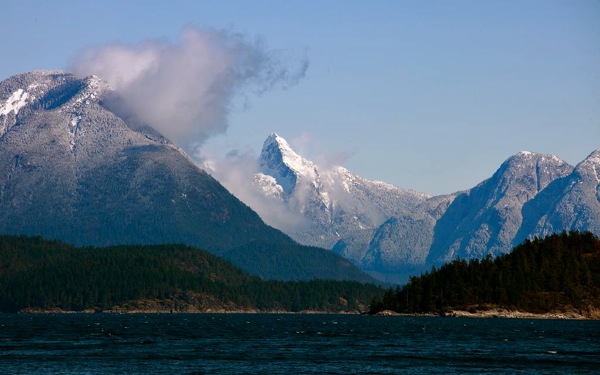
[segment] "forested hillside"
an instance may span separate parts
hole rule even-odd
[[[0,236],[0,312],[48,310],[80,311],[84,310],[109,311],[223,311],[246,310],[269,311],[275,310],[288,311],[315,310],[340,311],[357,311],[365,309],[374,295],[381,295],[384,291],[375,285],[352,282],[316,280],[299,282],[266,281],[254,276],[250,276],[231,264],[207,252],[181,245],[139,246],[121,246],[101,248],[79,248],[60,242],[28,237]]]
[[[468,262],[464,260],[456,260],[419,277],[412,277],[407,285],[394,291],[390,290],[385,294],[383,299],[372,303],[371,312],[376,313],[383,310],[391,310],[404,313],[442,312],[449,309],[475,310],[493,307],[500,307],[538,313],[557,311],[578,311],[583,313],[600,308],[600,240],[589,232],[582,233],[573,231],[552,235],[543,239],[527,240],[509,253],[495,258],[489,257],[482,260],[474,259]]]

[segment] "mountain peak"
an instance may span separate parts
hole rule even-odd
[[[267,143],[278,143],[281,141],[288,143],[284,139],[275,132],[272,132],[267,138],[265,141],[265,145]]]
[[[493,184],[497,184],[503,195],[507,194],[507,188],[516,189],[512,193],[517,193],[524,188],[527,190],[534,188],[537,193],[547,186],[553,180],[571,173],[573,167],[563,160],[554,155],[526,151],[522,151],[505,160],[491,179]]]
[[[72,107],[91,101],[97,101],[100,95],[111,89],[108,83],[96,76],[91,76],[82,78],[59,70],[51,71],[35,71],[14,76],[1,83],[0,106],[0,115],[9,116],[7,115],[17,116],[21,108],[32,104],[36,107],[52,109],[68,104]]]
[[[515,155],[529,156],[530,155],[536,154],[535,153],[528,151],[524,150],[519,152]]]
[[[518,160],[531,160],[538,159],[542,154],[535,152],[528,151],[524,150],[517,153],[511,156],[507,159],[507,161]]]
[[[271,151],[275,149],[281,154],[281,157],[292,164],[299,159],[302,159],[302,157],[296,153],[285,139],[277,134],[278,133],[273,132],[268,136],[263,145],[263,153]]]
[[[565,161],[554,155],[527,151],[520,151],[507,159],[501,164],[500,170],[505,171],[511,169],[516,169],[531,168],[542,165],[552,165],[556,166],[567,165]]]
[[[286,140],[276,133],[271,133],[264,143],[262,151],[260,155],[259,162],[263,173],[273,176],[287,194],[291,194],[299,177],[312,181],[316,180],[318,174],[315,165],[310,161],[305,159],[295,152]]]
[[[576,166],[577,175],[583,180],[588,180],[592,185],[600,186],[600,149],[597,149],[589,155],[581,162]]]
[[[588,163],[600,166],[600,148],[594,151],[583,160],[582,163]]]

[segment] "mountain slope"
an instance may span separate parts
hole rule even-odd
[[[417,274],[430,268],[426,261],[433,239],[433,233],[436,222],[454,199],[456,195],[447,195],[429,198],[411,211],[399,216],[389,218],[379,227],[368,232],[357,232],[339,241],[332,250],[352,260],[362,269],[380,280],[391,283],[402,283],[407,281],[409,276]]]
[[[521,152],[506,160],[492,177],[470,190],[458,195],[435,225],[433,242],[427,260],[428,264],[440,264],[456,258],[468,259],[484,257],[488,254],[496,255],[509,252],[522,222],[522,209],[524,204],[532,199],[553,181],[567,175],[572,171],[572,167],[557,157],[528,152]]]
[[[556,181],[550,185],[523,208],[524,222],[515,241],[522,240],[531,235],[540,236],[545,236],[552,233],[564,230],[570,230],[589,231],[596,234],[600,233],[600,149],[593,152],[585,159],[576,166],[572,173]]]
[[[297,278],[314,277],[314,270],[296,255],[300,247],[284,234],[264,224],[255,212],[232,195],[215,180],[195,165],[184,153],[155,131],[136,124],[112,111],[108,104],[119,100],[106,84],[96,77],[80,78],[61,72],[34,72],[15,76],[0,83],[0,208],[0,233],[36,235],[63,240],[76,245],[90,245],[183,243],[221,254],[248,243],[253,243],[249,255],[264,256],[272,244],[283,244],[296,250],[288,252]],[[333,259],[329,253],[322,251],[317,254],[333,270],[340,266],[347,271],[335,273],[340,278],[369,279],[340,257]],[[328,273],[318,273],[319,278],[328,278]],[[263,277],[273,277],[255,268]],[[230,259],[244,269],[245,264]],[[286,272],[279,269],[278,276]]]
[[[380,279],[390,282],[404,281],[411,275],[457,258],[470,259],[505,253],[525,238],[573,229],[584,230],[600,233],[598,211],[598,152],[593,154],[575,169],[556,156],[523,151],[507,159],[489,179],[466,191],[443,196],[433,197],[397,188],[384,183],[367,181],[341,167],[322,168],[296,154],[286,141],[275,133],[266,139],[259,161],[263,171],[254,178],[255,187],[265,196],[295,212],[302,219],[296,227],[286,229],[286,233],[302,243],[331,247],[333,251],[351,260],[361,268]]]

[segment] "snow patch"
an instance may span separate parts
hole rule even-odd
[[[68,126],[68,132],[70,140],[69,144],[70,144],[71,151],[73,151],[75,147],[75,141],[78,134],[79,124],[81,122],[82,116],[80,115],[73,114],[71,118],[71,120]]]
[[[11,95],[6,101],[4,105],[0,106],[0,115],[7,115],[13,111],[16,116],[21,108],[27,104],[28,93],[22,89],[19,89],[14,92]]]
[[[325,206],[329,208],[330,206],[331,200],[329,195],[328,192],[324,191],[322,191],[320,195],[321,195],[321,199]]]
[[[342,181],[342,185],[344,189],[344,190],[346,193],[350,193],[350,189],[349,185],[346,180],[344,180]]]

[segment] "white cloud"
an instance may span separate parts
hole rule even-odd
[[[266,223],[286,233],[298,232],[309,226],[309,222],[298,212],[291,209],[284,201],[277,198],[264,195],[253,183],[255,176],[260,170],[256,157],[251,150],[244,151],[236,150],[230,151],[225,158],[212,154],[210,150],[204,150],[201,155],[199,150],[195,157],[207,171],[235,196],[256,211]]]
[[[152,127],[183,147],[201,145],[207,138],[226,131],[228,124],[228,116],[237,95],[260,94],[276,86],[289,87],[303,77],[308,65],[307,60],[301,60],[293,69],[283,61],[280,54],[267,49],[261,40],[251,40],[239,33],[187,27],[182,30],[179,41],[173,43],[161,40],[148,40],[135,45],[115,43],[82,51],[71,65],[71,69],[76,75],[85,76],[95,74],[107,81],[119,93],[121,113]]]

